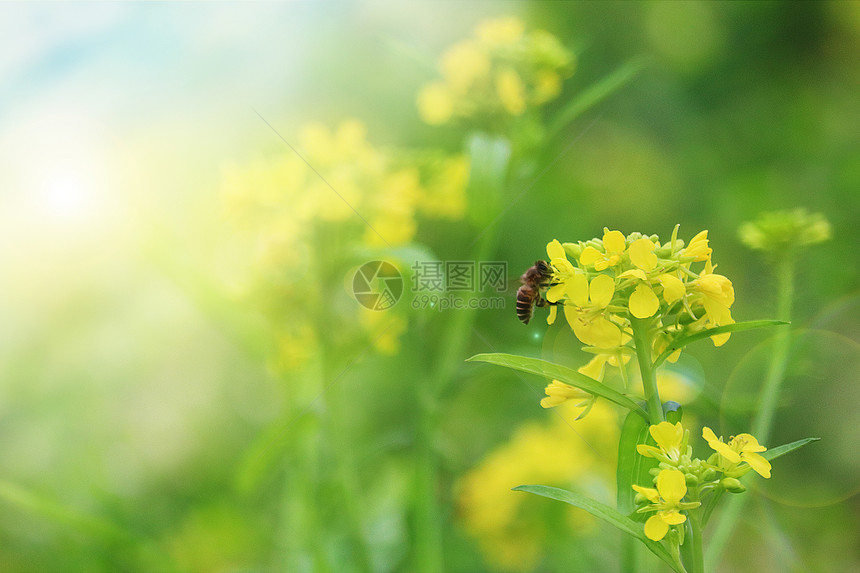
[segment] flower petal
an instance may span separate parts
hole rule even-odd
[[[647,275],[642,270],[638,269],[630,269],[618,275],[618,278],[623,278],[634,277],[643,281],[647,281]]]
[[[659,494],[657,490],[652,488],[648,488],[637,485],[632,485],[632,488],[637,492],[641,494],[649,500],[650,502],[655,503],[659,502]]]
[[[676,510],[665,510],[658,513],[658,516],[665,521],[668,525],[677,525],[686,522],[686,515],[683,514]]]
[[[582,266],[592,266],[598,261],[603,259],[603,253],[599,252],[598,250],[591,246],[586,246],[582,251],[580,255],[579,261]]]
[[[575,305],[579,307],[584,308],[588,306],[588,280],[584,274],[578,274],[569,278],[565,283],[565,291],[570,301]]]
[[[735,440],[742,444],[741,452],[763,452],[767,450],[767,448],[759,444],[756,438],[750,434],[746,433],[736,435]]]
[[[741,459],[749,464],[751,468],[764,478],[771,478],[771,465],[769,461],[759,454],[751,452],[746,452],[741,455]]]
[[[609,356],[602,354],[597,354],[587,364],[579,368],[577,371],[598,381],[602,381],[606,363]]]
[[[632,243],[628,250],[631,262],[637,267],[645,271],[651,271],[656,267],[658,261],[657,257],[653,252],[656,248],[653,242],[647,238],[640,238]]]
[[[677,300],[681,299],[686,293],[686,289],[684,283],[676,276],[668,274],[664,274],[657,278],[663,287],[663,296],[665,301],[670,304]]]
[[[740,455],[719,439],[709,427],[703,427],[703,436],[708,442],[709,446],[716,451],[730,462],[733,463],[737,463],[741,461]]]
[[[674,469],[667,469],[662,471],[657,475],[656,485],[661,497],[667,504],[675,505],[687,494],[687,488],[684,475],[681,471]]]
[[[616,230],[617,231],[605,231],[603,237],[603,244],[608,254],[611,253],[620,253],[624,251],[626,247],[626,241],[624,236],[621,232]]]
[[[660,305],[657,297],[649,286],[645,284],[639,284],[636,288],[633,294],[631,294],[629,301],[629,308],[631,313],[634,317],[642,319],[651,317],[656,313]]]
[[[653,446],[645,444],[637,444],[637,452],[641,455],[654,458],[657,456],[662,454],[661,450]]]
[[[613,279],[607,275],[599,275],[591,281],[589,288],[589,297],[593,305],[597,308],[604,308],[610,303],[615,291],[615,283]]]
[[[670,526],[656,514],[650,517],[646,522],[644,528],[645,533],[648,538],[654,541],[658,541],[662,540],[668,532]]]
[[[547,291],[545,295],[546,300],[552,303],[559,301],[564,295],[566,290],[566,285],[564,282],[551,286]]]
[[[550,260],[554,259],[558,259],[567,258],[563,247],[560,242],[556,238],[546,245],[547,254]]]
[[[557,316],[557,305],[550,305],[550,308],[549,313],[547,317],[547,323],[548,325],[552,325],[555,321]]]
[[[684,435],[684,430],[680,422],[673,424],[665,421],[655,425],[650,426],[649,430],[651,435],[660,448],[665,452],[679,451]]]

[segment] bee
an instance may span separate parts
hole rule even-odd
[[[528,324],[532,316],[533,312],[534,306],[542,307],[552,304],[541,297],[540,289],[549,285],[549,280],[552,274],[552,268],[546,261],[538,260],[535,264],[524,273],[520,278],[522,284],[517,291],[516,300],[516,306],[517,316],[524,324]]]

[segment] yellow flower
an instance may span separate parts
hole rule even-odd
[[[709,260],[712,252],[712,250],[708,245],[708,231],[704,230],[693,237],[683,252],[683,257],[693,257],[693,261],[699,262]]]
[[[703,427],[703,435],[710,447],[720,454],[721,458],[720,469],[725,473],[732,473],[741,463],[745,463],[764,478],[771,478],[771,464],[758,452],[765,452],[767,448],[759,444],[756,438],[749,434],[743,433],[731,438],[728,444],[724,443],[709,427]],[[741,474],[745,473],[744,468],[740,468]]]
[[[526,107],[524,86],[520,76],[512,68],[504,68],[496,75],[495,82],[496,91],[504,109],[510,114],[516,116],[520,115],[524,112]]]
[[[547,396],[540,401],[543,408],[551,408],[572,399],[587,400],[591,399],[592,395],[585,391],[557,380],[553,380],[545,389]],[[578,406],[585,404],[576,404]]]
[[[426,184],[421,187],[417,200],[417,206],[423,214],[436,218],[459,219],[464,215],[467,207],[466,187],[468,183],[471,168],[469,159],[465,156],[453,156],[433,164],[432,174]]]
[[[705,311],[704,319],[707,326],[714,327],[731,324],[735,322],[731,315],[730,308],[734,301],[735,296],[732,283],[727,277],[712,273],[713,267],[708,259],[704,270],[699,277],[691,283],[692,291],[702,294],[700,301]],[[730,338],[730,332],[710,337],[716,346],[721,346]]]
[[[454,101],[449,89],[444,83],[436,82],[422,87],[417,96],[417,103],[420,116],[427,123],[431,125],[438,125],[443,124],[450,120],[453,114],[454,108]]]
[[[663,297],[666,302],[671,305],[674,302],[681,299],[686,293],[686,287],[682,281],[676,276],[669,274],[663,274],[658,277],[658,280],[663,288]]]
[[[618,231],[610,231],[604,228],[603,245],[605,252],[601,252],[592,246],[588,246],[584,248],[580,257],[580,264],[584,266],[593,266],[597,271],[601,271],[607,268],[618,264],[626,248],[626,241],[624,235]]]
[[[601,310],[605,308],[611,301],[614,293],[615,285],[614,280],[606,275],[598,275],[589,283],[585,275],[577,274],[567,281],[565,292],[567,299],[564,304],[564,311],[565,317],[579,340],[588,345],[600,348],[611,348],[619,346],[622,342],[622,333],[618,326],[606,318]]]
[[[551,100],[557,97],[561,91],[561,78],[559,74],[553,71],[542,71],[537,74],[535,79],[534,98],[535,103],[541,104]]]
[[[555,239],[547,244],[546,251],[550,260],[550,264],[553,268],[552,286],[548,289],[546,295],[547,302],[555,303],[564,297],[569,283],[577,273],[577,271],[567,258],[564,249],[559,241]],[[554,320],[554,305],[550,310]]]
[[[637,268],[628,270],[618,275],[618,279],[629,278],[641,281],[630,296],[628,302],[628,307],[631,313],[634,317],[642,319],[651,317],[660,309],[660,303],[658,298],[651,287],[647,276],[642,270]]]
[[[638,268],[648,273],[657,266],[658,258],[653,252],[657,247],[649,238],[640,238],[633,242],[628,249],[631,262]]]
[[[652,504],[637,510],[642,513],[653,511],[658,512],[646,521],[644,528],[646,536],[653,541],[661,541],[668,532],[670,526],[682,524],[686,521],[686,515],[680,513],[681,510],[692,509],[699,506],[700,502],[681,502],[687,491],[684,474],[676,469],[664,469],[658,474],[656,482],[656,489],[632,485],[633,489],[644,496]]]
[[[664,421],[656,425],[650,426],[649,431],[656,443],[658,447],[642,444],[637,445],[637,452],[643,456],[655,458],[659,459],[664,458],[671,461],[678,462],[683,453],[682,449],[685,445],[685,432],[680,421],[674,424]]]
[[[520,19],[513,17],[503,17],[481,22],[477,27],[476,32],[478,38],[484,43],[490,46],[495,46],[511,44],[518,42],[523,36],[525,26]]]
[[[475,41],[464,41],[453,46],[442,56],[440,66],[442,75],[453,90],[459,93],[467,92],[473,84],[486,76],[490,69],[491,63],[484,50]]]

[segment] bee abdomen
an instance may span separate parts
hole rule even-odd
[[[537,295],[536,290],[529,286],[523,285],[518,290],[516,300],[516,306],[517,316],[524,324],[528,324],[532,316],[535,299]]]

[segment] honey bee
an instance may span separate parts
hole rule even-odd
[[[552,304],[541,297],[540,289],[549,285],[549,280],[552,274],[552,267],[545,261],[539,260],[521,276],[520,280],[522,284],[517,291],[516,300],[516,306],[517,316],[524,324],[528,324],[532,316],[533,312],[534,306],[542,307]]]

